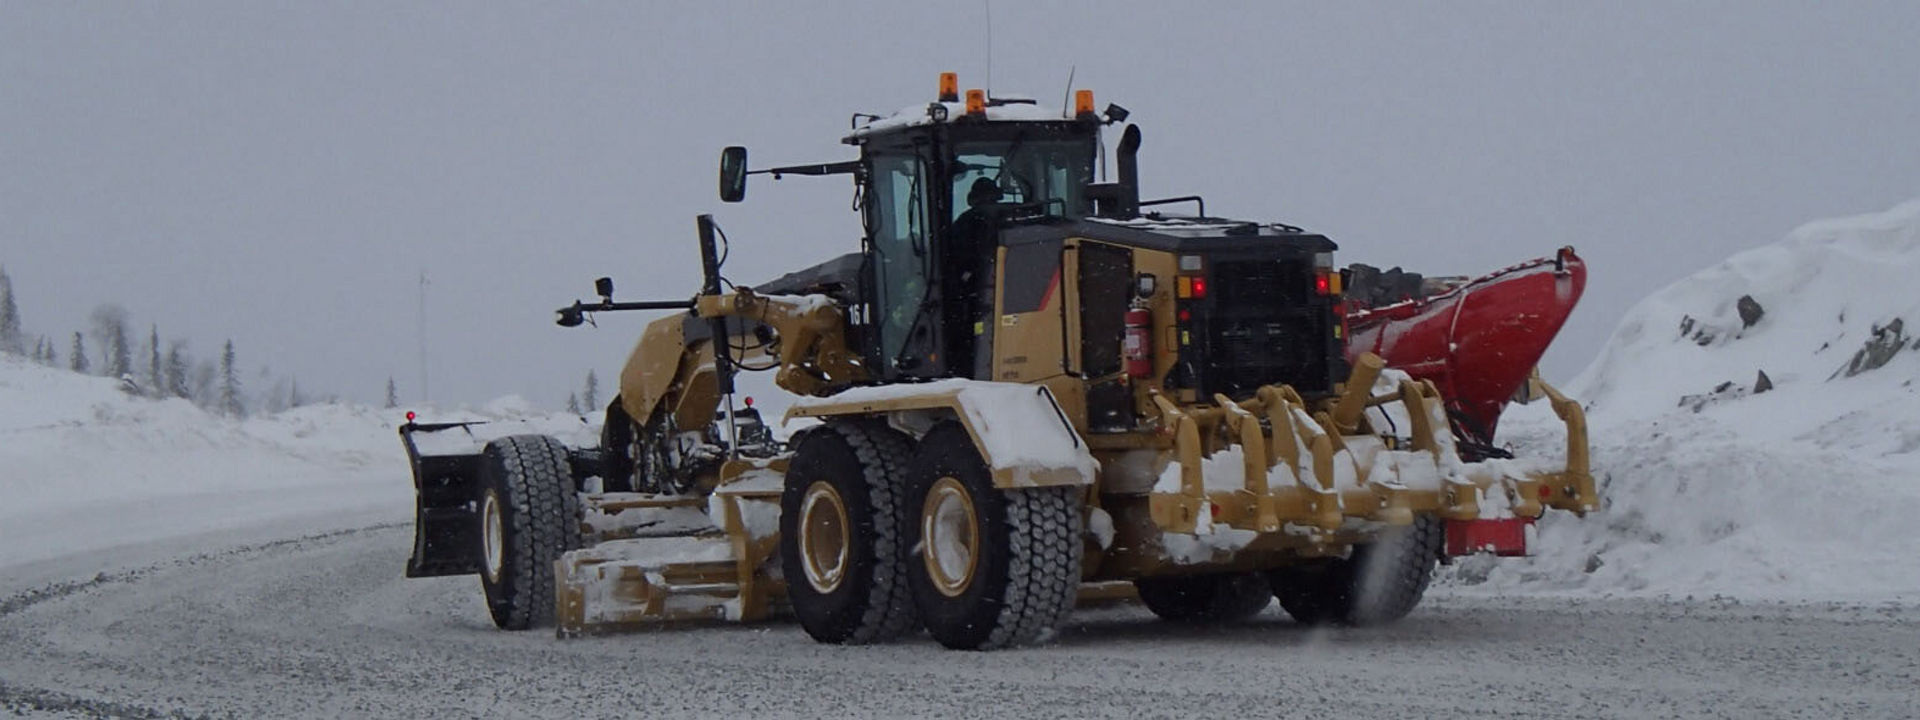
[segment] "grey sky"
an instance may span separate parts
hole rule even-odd
[[[697,288],[692,216],[713,211],[735,242],[728,276],[749,283],[855,248],[858,231],[846,179],[756,180],[743,206],[718,203],[713,172],[721,145],[748,144],[756,165],[850,158],[838,141],[852,111],[885,112],[930,100],[939,70],[958,70],[964,88],[985,82],[985,5],[979,2],[568,4],[557,7],[470,3],[74,3],[0,1],[0,260],[12,275],[28,329],[60,339],[83,327],[94,304],[117,301],[207,358],[231,335],[245,363],[297,376],[304,387],[373,402],[390,374],[417,397],[416,275],[429,273],[430,371],[436,401],[476,401],[513,392],[556,408],[589,368],[614,376],[644,319],[611,314],[598,330],[553,327],[550,311],[611,274],[627,299],[684,297]],[[1204,194],[1214,214],[1291,221],[1340,241],[1344,260],[1478,274],[1571,243],[1592,263],[1589,295],[1546,363],[1550,377],[1581,369],[1635,298],[1738,250],[1772,241],[1805,220],[1881,209],[1920,195],[1920,3],[1001,3],[993,7],[993,89],[1055,100],[1074,66],[1077,85],[1129,108],[1146,133],[1141,165],[1147,195]]]

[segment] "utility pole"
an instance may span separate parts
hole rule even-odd
[[[428,278],[423,268],[419,273],[418,312],[417,316],[418,322],[417,338],[419,345],[419,365],[423,404],[431,404],[430,388],[428,377],[426,305],[426,293],[428,285]]]

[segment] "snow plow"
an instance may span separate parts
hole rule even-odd
[[[749,170],[744,147],[721,153],[721,199],[741,201],[749,175],[852,175],[864,230],[861,251],[751,287],[723,278],[726,237],[707,214],[697,219],[703,285],[691,300],[621,302],[602,278],[597,300],[559,309],[563,327],[611,310],[677,311],[649,323],[627,361],[596,448],[570,448],[551,438],[521,435],[491,440],[480,452],[424,453],[417,440],[453,425],[403,425],[420,499],[410,576],[480,574],[495,623],[510,630],[553,622],[562,636],[700,620],[754,621],[791,615],[813,639],[830,643],[881,642],[923,629],[948,648],[987,649],[1038,642],[1060,625],[1080,598],[1124,589],[1165,620],[1212,623],[1246,618],[1275,601],[1300,622],[1362,624],[1395,621],[1417,605],[1439,560],[1463,553],[1525,554],[1532,520],[1551,508],[1583,514],[1597,507],[1580,405],[1541,383],[1568,431],[1565,459],[1463,458],[1448,402],[1436,384],[1394,369],[1371,351],[1348,356],[1348,314],[1331,239],[1293,226],[1208,217],[1200,197],[1141,200],[1137,174],[1138,126],[1126,125],[1117,145],[1115,181],[1093,181],[1103,129],[1128,117],[1117,105],[1098,112],[1084,89],[1064,111],[969,90],[963,99],[949,73],[935,102],[886,117],[860,116],[844,142],[859,149],[858,160]],[[735,403],[735,376],[760,370],[795,397],[784,418],[793,435],[776,442],[749,403]],[[1143,208],[1191,202],[1194,216],[1163,215]]]

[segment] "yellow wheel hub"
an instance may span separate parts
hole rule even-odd
[[[951,477],[941,477],[931,488],[923,505],[921,517],[921,553],[932,584],[944,595],[955,598],[965,592],[970,585],[979,562],[979,542],[980,534],[978,516],[973,499],[961,482]]]
[[[843,582],[850,562],[851,549],[850,536],[851,530],[845,503],[837,489],[825,481],[816,481],[807,488],[800,507],[799,542],[806,579],[817,592],[824,594],[833,592]]]

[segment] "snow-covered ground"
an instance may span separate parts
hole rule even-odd
[[[48,560],[119,549],[131,564],[150,559],[142,548],[212,535],[238,542],[410,520],[413,499],[406,459],[395,430],[406,409],[382,410],[343,404],[314,404],[267,416],[236,420],[213,416],[181,399],[156,400],[124,394],[116,381],[39,366],[0,355],[0,568],[31,566]],[[588,427],[577,416],[539,414],[514,397],[476,409],[428,413],[439,419],[494,420],[485,433],[532,431],[568,435],[573,442]],[[72,567],[74,575],[107,568]]]
[[[1646,298],[1628,313],[1601,356],[1565,389],[1588,405],[1594,460],[1608,506],[1592,518],[1550,517],[1543,521],[1538,558],[1464,564],[1446,585],[1473,592],[1649,596],[1714,596],[1779,600],[1920,601],[1920,338],[1920,200],[1883,213],[1811,223],[1775,243],[1737,255]],[[1512,410],[1501,427],[1522,453],[1554,452],[1559,425],[1543,406]],[[1763,372],[1773,388],[1755,393]]]

